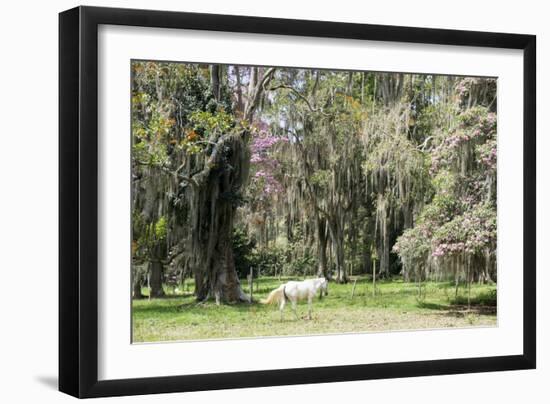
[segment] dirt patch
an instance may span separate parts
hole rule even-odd
[[[298,320],[290,311],[286,311],[282,322],[278,310],[244,312],[241,321],[219,319],[212,321],[206,317],[200,321],[175,321],[161,330],[146,324],[137,323],[135,330],[135,341],[185,340],[277,336],[288,336],[372,332],[431,329],[481,327],[496,326],[496,314],[487,314],[482,310],[463,310],[457,309],[425,312],[421,311],[405,311],[373,308],[365,309],[327,309],[314,311],[312,320],[305,319],[305,313],[301,309]]]

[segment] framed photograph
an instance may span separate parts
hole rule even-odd
[[[80,398],[510,370],[533,369],[536,363],[535,226],[535,85],[536,37],[526,35],[143,10],[79,7],[59,14],[60,144],[59,390]]]

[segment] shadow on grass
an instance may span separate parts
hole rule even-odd
[[[155,297],[150,300],[164,300],[181,299],[188,298],[193,296],[193,294],[189,292],[185,292],[183,293],[174,293],[166,294],[163,296]],[[149,297],[146,295],[140,298],[132,298],[133,301],[141,302],[142,301],[150,301]]]
[[[496,299],[493,305],[491,301],[486,299],[481,295],[475,299],[471,299],[470,305],[469,309],[467,303],[467,298],[460,297],[456,299],[451,300],[449,305],[427,302],[420,302],[416,305],[420,308],[439,311],[441,315],[455,317],[463,317],[469,314],[484,315],[497,315]]]
[[[133,306],[132,310],[134,314],[135,313],[145,314],[152,313],[177,313],[179,310],[177,305],[166,305],[150,304],[148,305]]]
[[[181,311],[192,311],[198,313],[202,312],[206,313],[212,310],[223,309],[230,309],[234,312],[247,312],[251,310],[256,310],[259,308],[269,307],[255,300],[251,303],[247,302],[233,303],[222,303],[218,305],[212,300],[204,302],[200,303],[196,301],[188,302],[183,303],[176,306],[170,306],[176,309],[174,310]]]
[[[486,315],[491,316],[496,315],[497,311],[497,306],[487,306],[479,305],[475,306],[471,305],[469,310],[467,305],[456,305],[452,307],[450,313],[455,313],[459,316],[463,316],[469,314]]]
[[[496,290],[491,290],[493,291],[485,292],[481,293],[476,296],[471,298],[470,303],[471,306],[490,306],[496,308],[497,304],[497,295]],[[468,301],[467,296],[458,296],[449,302],[453,305],[467,305]]]
[[[438,310],[448,310],[452,308],[448,305],[441,304],[428,302],[422,301],[424,302],[418,302],[418,307],[423,309]]]

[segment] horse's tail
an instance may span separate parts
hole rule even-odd
[[[262,300],[261,301],[262,304],[267,304],[276,303],[280,302],[283,297],[284,289],[284,285],[281,285],[276,289],[271,292],[270,293],[266,299]]]

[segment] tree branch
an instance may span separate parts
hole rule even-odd
[[[317,112],[327,117],[329,117],[332,115],[325,113],[321,107],[317,108],[314,108],[306,97],[292,87],[287,85],[282,84],[266,89],[269,91],[274,91],[280,89],[286,89],[290,91],[296,95],[306,103],[308,108],[310,111],[315,113]]]
[[[315,199],[315,193],[312,187],[307,178],[312,170],[307,159],[304,148],[297,135],[293,134],[296,140],[296,143],[302,152],[304,164],[306,168],[306,175],[304,179],[308,192],[313,204],[314,210],[323,214],[325,218],[331,217],[330,216],[327,211],[320,207],[317,203]]]
[[[258,82],[253,90],[254,92],[250,98],[249,96],[249,101],[245,107],[245,111],[244,118],[251,122],[254,112],[258,105],[266,85],[273,77],[274,71],[275,73],[275,68],[269,68]]]
[[[430,136],[426,138],[423,143],[417,146],[416,149],[419,151],[425,151],[426,148],[429,141],[433,139],[433,136]]]

